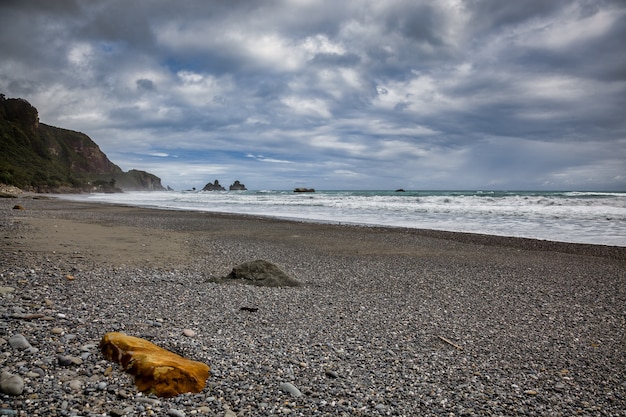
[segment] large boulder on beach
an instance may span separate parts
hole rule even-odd
[[[112,332],[104,335],[100,343],[100,348],[105,358],[120,364],[123,369],[135,377],[134,381],[138,390],[161,397],[171,397],[188,392],[199,393],[204,389],[209,373],[209,366],[201,362],[189,360],[162,348],[146,340],[116,332]]]
[[[297,287],[302,285],[300,281],[285,272],[275,264],[264,260],[255,260],[242,263],[234,267],[230,274],[220,279],[219,282],[224,282],[241,283],[251,285],[270,287]]]

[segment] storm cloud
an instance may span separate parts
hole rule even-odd
[[[395,1],[309,1],[305,0],[148,2],[63,0],[59,1],[8,1],[0,2],[0,92],[9,97],[24,97],[39,110],[41,122],[87,133],[122,168],[146,169],[176,189],[198,187],[217,178],[224,184],[239,179],[251,189],[306,187],[325,189],[511,189],[626,190],[626,30],[626,3],[599,0],[502,2],[497,0]]]

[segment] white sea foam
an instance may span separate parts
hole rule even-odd
[[[232,192],[132,192],[120,194],[93,194],[86,196],[65,196],[69,198],[161,208],[247,214],[330,223],[347,223],[457,231],[571,242],[626,246],[626,193],[592,192],[469,192],[427,191],[398,193],[383,191],[320,191],[313,193],[264,190],[260,191]]]

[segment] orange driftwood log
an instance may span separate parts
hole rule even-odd
[[[186,359],[178,355],[157,346],[143,339],[116,332],[112,332],[104,335],[100,343],[100,348],[105,358],[119,363],[125,371],[135,376],[135,384],[138,390],[154,394],[160,397],[170,397],[188,392],[198,393],[204,389],[209,373],[209,368],[206,364]]]

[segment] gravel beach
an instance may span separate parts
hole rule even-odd
[[[44,196],[25,195],[0,199],[0,365],[2,372],[0,415],[41,416],[323,416],[406,416],[429,415],[462,416],[626,416],[626,248],[418,230],[314,224],[245,216],[161,210],[65,201]],[[212,373],[203,392],[164,399],[137,393],[131,377],[101,355],[97,343],[110,330],[141,337],[185,357],[209,364]],[[300,287],[271,288],[213,283],[214,278],[226,276],[237,264],[256,259],[271,261],[304,284]]]

